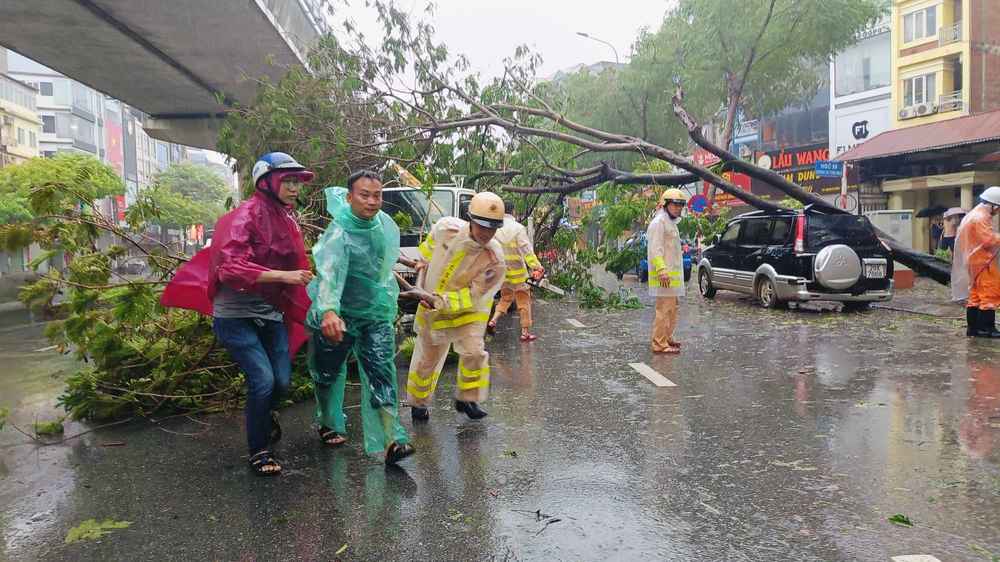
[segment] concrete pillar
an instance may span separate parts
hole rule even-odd
[[[888,209],[893,210],[898,210],[903,209],[903,200],[901,192],[894,192],[889,194],[888,199]]]
[[[913,222],[913,243],[914,249],[925,252],[929,251],[930,245],[930,218],[916,218]],[[916,213],[930,205],[930,192],[925,190],[914,192],[913,196],[914,202],[913,208]]]
[[[961,186],[961,193],[960,204],[963,209],[967,210],[971,210],[974,205],[973,186],[972,184],[969,184]]]

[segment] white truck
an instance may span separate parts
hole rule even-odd
[[[418,246],[438,219],[448,216],[456,216],[467,220],[468,208],[475,191],[454,185],[445,184],[434,186],[430,193],[421,189],[409,187],[384,188],[382,210],[394,218],[400,227],[401,235],[400,241],[401,253],[404,257],[415,260],[420,257]],[[416,281],[416,274],[412,269],[401,264],[396,264],[395,269],[405,279],[413,285]],[[414,301],[401,301],[400,305],[406,309],[415,309]]]

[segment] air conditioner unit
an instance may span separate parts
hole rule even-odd
[[[937,112],[938,108],[937,104],[930,102],[919,104],[914,107],[915,111],[918,116],[924,116],[933,114]]]
[[[906,107],[899,110],[898,116],[899,120],[903,120],[910,119],[916,117],[916,114],[913,107]]]

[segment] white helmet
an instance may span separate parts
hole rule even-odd
[[[989,203],[996,206],[1000,207],[1000,186],[995,185],[992,187],[988,187],[979,197],[985,203]]]
[[[988,188],[980,195],[980,199],[985,202],[996,206],[1000,206],[1000,186],[993,186]]]

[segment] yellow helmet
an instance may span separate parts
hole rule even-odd
[[[670,202],[675,202],[684,205],[687,203],[688,197],[683,191],[677,188],[669,188],[660,196],[660,204],[665,205]]]
[[[469,216],[470,220],[486,228],[497,229],[503,226],[504,222],[505,208],[503,200],[496,194],[489,192],[482,192],[477,194],[470,200],[469,211]]]

